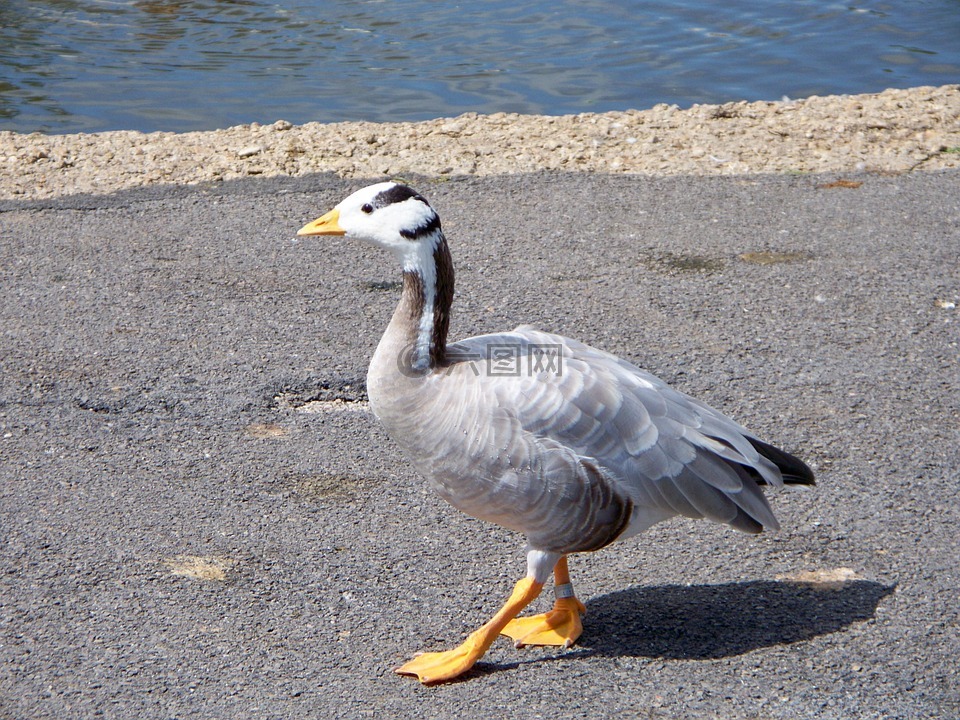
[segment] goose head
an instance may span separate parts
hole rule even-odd
[[[412,354],[403,353],[403,364],[408,364],[413,372],[420,373],[444,365],[449,316],[454,290],[454,271],[448,247],[442,231],[439,217],[424,197],[407,186],[393,182],[385,182],[366,187],[348,196],[329,212],[298,230],[298,236],[342,236],[367,242],[387,249],[398,259],[403,271],[403,289],[401,300],[384,340],[390,338],[391,342],[381,344],[385,349],[393,343],[412,348]]]
[[[392,182],[384,182],[369,186],[355,192],[340,202],[335,208],[297,231],[299,236],[343,236],[368,242],[389,250],[399,259],[405,270],[421,270],[430,263],[433,254],[442,238],[440,219],[426,199],[408,186]]]

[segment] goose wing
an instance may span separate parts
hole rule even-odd
[[[693,518],[709,518],[751,533],[779,526],[758,484],[784,485],[778,466],[758,452],[747,430],[709,406],[677,390],[630,363],[598,349],[564,337],[522,327],[512,332],[471,338],[449,346],[453,357],[471,358],[474,382],[460,382],[456,414],[460,428],[471,428],[476,451],[485,445],[488,454],[531,460],[542,454],[546,462],[536,465],[539,476],[531,493],[560,490],[585,497],[584,488],[604,484],[606,493],[630,503],[633,518],[617,532],[634,535],[658,520],[677,514]],[[498,350],[503,367],[495,374]],[[460,367],[461,380],[467,380],[466,367]],[[516,367],[508,368],[512,351]]]

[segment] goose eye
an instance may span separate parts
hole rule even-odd
[[[372,205],[368,203],[366,203],[361,206],[361,211],[366,214],[370,214],[372,213],[374,209]]]

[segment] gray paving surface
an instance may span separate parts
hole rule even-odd
[[[958,594],[960,503],[960,311],[948,305],[960,296],[960,173],[861,177],[858,188],[822,187],[837,176],[660,179],[564,175],[414,182],[441,212],[459,271],[453,337],[531,323],[593,343],[638,362],[808,460],[819,473],[816,490],[773,497],[784,531],[752,538],[722,527],[679,520],[570,564],[588,613],[582,641],[572,650],[514,649],[504,640],[461,682],[429,689],[390,671],[416,651],[449,647],[496,609],[524,569],[520,537],[457,514],[429,493],[361,404],[366,363],[396,301],[397,270],[384,254],[340,240],[291,242],[295,230],[360,185],[322,176],[0,206],[0,718],[652,717],[657,718],[956,718],[960,713]],[[777,580],[810,570],[858,577],[832,588]]]

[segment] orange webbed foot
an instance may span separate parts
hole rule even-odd
[[[582,634],[581,615],[586,612],[585,606],[575,597],[557,598],[552,610],[546,613],[514,619],[500,633],[515,640],[515,647],[520,648],[529,645],[554,646],[570,648]]]
[[[456,648],[447,651],[421,653],[393,671],[398,674],[416,676],[419,681],[425,684],[438,683],[453,679],[469,670],[484,653],[486,649],[477,643],[472,634],[466,641]]]
[[[423,653],[394,670],[398,674],[416,676],[423,684],[435,684],[453,679],[466,672],[482,657],[507,624],[538,595],[543,585],[528,576],[517,583],[511,596],[491,620],[469,635],[461,645],[449,651]]]

